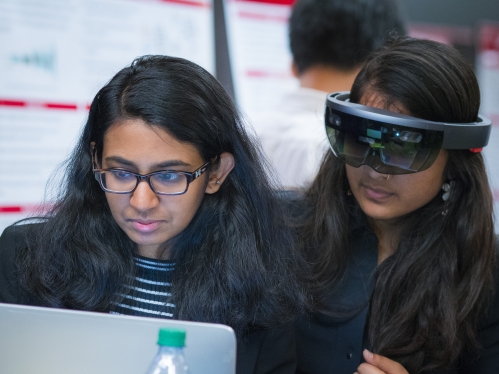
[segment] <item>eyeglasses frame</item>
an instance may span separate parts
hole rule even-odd
[[[196,179],[200,177],[208,168],[208,165],[213,161],[208,161],[196,170],[192,172],[179,171],[173,170],[160,170],[146,174],[135,173],[125,169],[115,168],[100,169],[94,168],[92,169],[95,178],[98,182],[100,186],[105,192],[117,194],[129,194],[134,192],[138,186],[141,181],[145,180],[153,192],[159,195],[165,195],[170,196],[181,195],[186,193],[190,184]],[[137,179],[136,186],[132,190],[124,192],[113,191],[108,189],[103,186],[100,176],[100,172],[104,172],[106,171],[125,171],[129,173],[134,175]],[[152,184],[150,179],[152,175],[153,175],[166,172],[174,173],[186,175],[187,181],[186,186],[184,191],[176,193],[168,193],[160,192],[156,191]]]

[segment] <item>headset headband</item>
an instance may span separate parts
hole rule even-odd
[[[469,149],[473,151],[478,151],[488,144],[491,130],[491,121],[486,117],[479,115],[477,122],[467,123],[458,123],[436,122],[417,118],[389,111],[350,102],[350,91],[332,93],[327,96],[326,105],[326,122],[329,122],[327,108],[344,113],[371,120],[402,126],[427,130],[442,131],[444,135],[442,146],[443,149]]]

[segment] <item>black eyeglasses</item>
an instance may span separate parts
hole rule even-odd
[[[207,170],[211,160],[193,172],[162,170],[143,175],[126,170],[120,169],[93,169],[95,178],[99,183],[102,189],[106,192],[120,194],[128,194],[133,192],[141,181],[146,180],[150,187],[155,193],[163,195],[180,195],[186,192],[190,183],[201,176]]]

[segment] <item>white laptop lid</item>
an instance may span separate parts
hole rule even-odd
[[[5,374],[68,374],[140,374],[145,372],[158,350],[157,342],[158,330],[162,327],[174,327],[186,330],[185,356],[191,374],[235,374],[236,341],[233,329],[224,325],[106,314],[14,305],[0,303],[0,373]]]

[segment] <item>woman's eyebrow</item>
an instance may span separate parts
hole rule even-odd
[[[180,160],[170,160],[151,165],[149,169],[163,169],[172,167],[183,166],[187,167],[191,166],[190,164]],[[110,156],[105,158],[106,162],[113,162],[119,164],[123,166],[128,166],[134,168],[138,168],[138,165],[132,161],[118,156]]]
[[[192,165],[183,161],[179,160],[169,160],[171,161],[167,161],[155,164],[150,167],[153,169],[163,169],[171,167],[183,166],[188,167],[192,166]]]

